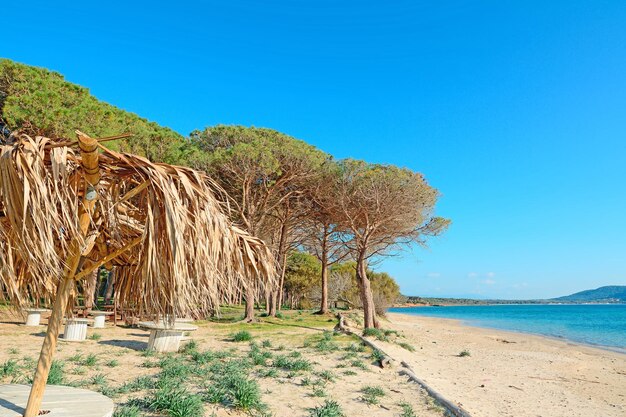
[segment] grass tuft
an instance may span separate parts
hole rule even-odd
[[[118,407],[113,415],[113,417],[141,417],[141,413],[140,409],[136,406],[121,406],[123,407]]]
[[[241,330],[233,335],[232,337],[232,341],[236,342],[251,341],[253,338],[249,331],[243,330]]]
[[[310,417],[344,417],[343,411],[340,406],[336,401],[332,400],[325,400],[324,404],[311,410]]]
[[[402,410],[402,412],[399,417],[417,417],[413,408],[409,403],[405,402],[401,402],[399,405]]]
[[[363,401],[371,405],[379,403],[379,398],[384,397],[385,393],[381,387],[373,386],[366,386],[360,389],[363,394],[364,394],[362,398]]]

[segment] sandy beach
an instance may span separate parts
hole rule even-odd
[[[402,332],[409,343],[417,349],[413,353],[393,343],[378,342],[392,357],[408,362],[419,377],[450,400],[461,405],[475,417],[510,416],[557,417],[626,416],[626,355],[606,350],[538,336],[466,326],[455,320],[421,317],[390,313],[385,326]],[[469,356],[458,356],[464,350],[469,352]]]

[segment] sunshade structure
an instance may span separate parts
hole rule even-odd
[[[230,221],[225,208],[216,197],[220,189],[204,174],[187,168],[151,162],[139,156],[114,152],[103,146],[101,142],[77,131],[78,141],[19,136],[12,144],[0,147],[0,297],[5,297],[16,307],[38,300],[53,300],[53,309],[24,417],[33,417],[38,414],[61,323],[75,284],[101,265],[118,266],[119,272],[116,281],[116,296],[120,303],[146,313],[164,314],[173,317],[217,307],[221,299],[274,276],[272,256],[262,241],[235,227]]]

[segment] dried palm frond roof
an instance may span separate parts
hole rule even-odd
[[[116,294],[121,304],[135,307],[145,312],[183,314],[217,307],[220,297],[243,289],[255,281],[272,279],[274,268],[273,258],[263,242],[233,225],[227,215],[228,209],[215,197],[220,188],[203,173],[184,167],[155,163],[136,155],[117,153],[99,144],[100,181],[94,189],[83,189],[84,168],[75,142],[22,135],[12,144],[0,146],[0,297],[5,297],[14,305],[22,305],[37,300],[51,300],[61,279],[71,242],[78,242],[82,250],[81,265],[75,279],[79,279],[99,265],[119,266],[121,271],[116,283]],[[84,193],[97,193],[96,206],[91,217],[87,234],[81,232],[78,212]]]

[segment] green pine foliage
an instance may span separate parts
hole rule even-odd
[[[188,150],[186,142],[179,133],[99,100],[92,95],[87,88],[66,81],[61,74],[46,69],[17,63],[7,59],[0,59],[0,111],[1,121],[9,130],[19,130],[31,135],[42,135],[53,137],[75,138],[75,130],[79,129],[93,137],[104,137],[128,133],[134,134],[131,138],[110,142],[106,145],[113,149],[139,154],[159,162],[180,163]]]

